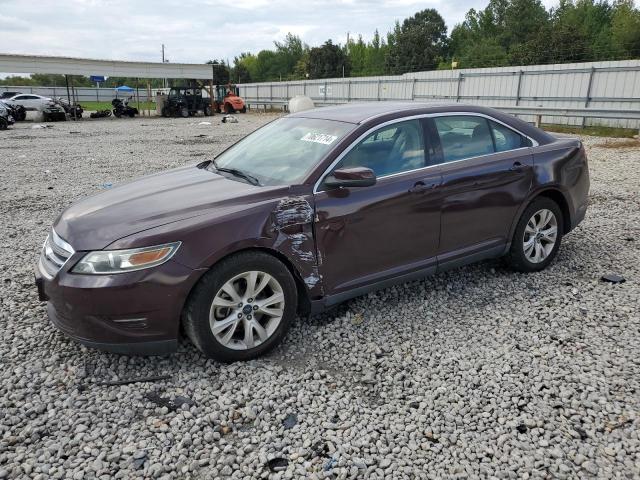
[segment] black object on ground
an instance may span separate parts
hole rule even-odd
[[[625,278],[619,275],[615,274],[606,274],[601,277],[601,281],[602,281],[615,284],[623,283],[627,280]]]
[[[133,383],[152,382],[166,380],[172,377],[169,375],[159,375],[155,376],[142,377],[127,379],[112,381],[99,382],[98,385],[109,386],[127,385]]]

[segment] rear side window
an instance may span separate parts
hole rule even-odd
[[[527,147],[532,145],[530,140],[517,132],[497,122],[478,116],[462,115],[458,116],[449,116],[437,117],[433,119],[442,150],[441,158],[443,162],[448,162]]]
[[[496,122],[490,121],[491,128],[495,143],[495,148],[497,152],[501,152],[531,146],[531,141],[525,137],[505,126]]]
[[[492,135],[488,122],[484,117],[468,116],[446,116],[433,118],[442,148],[443,162],[449,162],[494,153],[495,151]]]

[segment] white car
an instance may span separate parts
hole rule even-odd
[[[16,105],[20,105],[24,106],[26,110],[31,110],[44,111],[47,107],[54,103],[54,100],[52,98],[46,97],[40,95],[32,94],[25,94],[21,93],[9,98],[2,100],[7,103]]]

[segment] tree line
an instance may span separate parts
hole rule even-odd
[[[443,18],[436,9],[425,9],[394,25],[393,29],[384,36],[375,30],[372,40],[366,41],[360,36],[340,46],[329,40],[319,47],[309,47],[297,36],[288,34],[283,42],[275,42],[274,49],[262,50],[258,54],[244,53],[235,58],[230,72],[232,81],[239,82],[395,74],[436,69],[465,68],[578,62],[640,58],[640,11],[631,0],[560,0],[559,6],[546,10],[540,0],[491,0],[484,10],[469,9],[463,22],[454,26],[449,35]]]
[[[274,42],[274,48],[254,53],[245,52],[235,57],[232,66],[221,60],[210,60],[206,63],[217,65],[213,70],[216,83],[223,84],[230,81],[237,83],[395,74],[438,69],[486,67],[631,59],[640,57],[640,11],[631,0],[561,0],[558,6],[547,10],[540,0],[490,0],[484,10],[469,9],[462,23],[455,25],[449,35],[443,18],[436,9],[425,9],[400,22],[396,22],[392,30],[382,36],[376,29],[370,42],[361,37],[351,38],[344,44],[338,44],[329,39],[322,46],[310,47],[298,36],[288,33],[284,40]],[[0,81],[0,85],[64,85],[64,75],[33,75],[29,78],[9,77]],[[113,87],[125,84],[135,87],[135,80],[110,77],[103,86]],[[92,86],[88,78],[75,76],[72,81],[78,86]],[[159,87],[161,80],[152,80],[152,87]]]

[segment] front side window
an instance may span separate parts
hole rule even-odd
[[[329,120],[308,118],[286,117],[274,121],[257,130],[218,156],[215,161],[216,165],[221,168],[238,170],[257,179],[261,185],[290,185],[300,183],[305,177],[342,138],[355,128],[354,124]],[[216,171],[212,165],[211,170]]]
[[[419,119],[395,123],[382,128],[370,134],[344,156],[334,169],[361,167],[370,168],[379,177],[417,169],[425,166],[425,153],[422,127]]]

